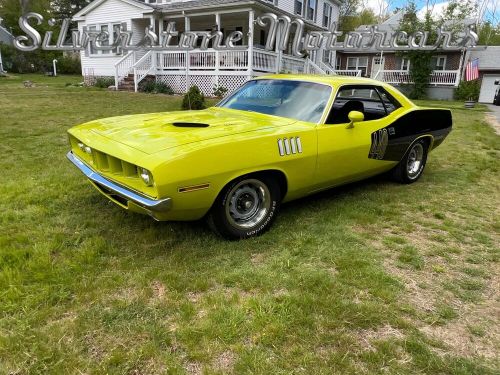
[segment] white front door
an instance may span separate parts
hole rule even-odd
[[[383,57],[373,57],[372,64],[371,74],[371,78],[376,79],[380,76],[382,75],[382,71],[384,68],[385,58]]]

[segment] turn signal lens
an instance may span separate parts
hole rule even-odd
[[[151,174],[147,169],[139,167],[139,172],[140,176],[144,183],[148,186],[152,186],[153,184],[153,179]]]

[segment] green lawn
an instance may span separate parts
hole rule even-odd
[[[104,116],[179,109],[181,98],[64,86],[82,80],[78,77],[45,78],[34,76],[0,78],[0,165],[2,172],[0,196],[0,374],[228,374],[389,374],[493,374],[499,371],[499,183],[500,139],[484,121],[484,107],[465,111],[460,103],[451,103],[456,126],[444,144],[432,153],[422,180],[406,187],[380,177],[286,204],[271,231],[259,238],[230,243],[212,234],[203,223],[157,223],[147,217],[127,213],[100,196],[64,157],[68,149],[66,130],[76,124]],[[22,80],[32,79],[37,87],[23,88]],[[444,102],[424,102],[428,105],[449,105]]]

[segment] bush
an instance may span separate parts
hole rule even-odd
[[[57,65],[57,69],[58,73],[65,74],[76,74],[80,75],[82,71],[81,67],[81,63],[79,55],[74,54],[76,55],[68,56],[63,56],[57,59],[58,61]]]
[[[480,89],[480,83],[478,79],[473,81],[461,81],[455,93],[455,98],[458,100],[472,100],[477,101],[479,97]]]
[[[114,86],[115,84],[115,79],[112,77],[100,77],[95,80],[94,87],[103,88],[107,88],[110,86]]]
[[[215,97],[222,98],[225,96],[228,91],[228,89],[222,86],[215,86],[214,89],[213,94]]]
[[[139,85],[138,90],[142,92],[149,93],[153,93],[155,90],[156,82],[153,80],[149,79],[145,79],[139,83]]]
[[[183,96],[182,109],[187,110],[193,109],[194,110],[206,109],[205,98],[203,94],[197,86],[191,86],[187,93]]]
[[[52,63],[53,59],[59,60],[61,57],[61,53],[56,51],[44,51],[40,49],[32,52],[22,52],[18,50],[13,46],[0,43],[0,50],[1,50],[4,67],[8,72],[19,73],[39,73],[52,72]]]
[[[139,91],[147,93],[173,95],[174,93],[173,89],[171,87],[164,83],[158,82],[153,81],[155,80],[143,80],[139,85]]]

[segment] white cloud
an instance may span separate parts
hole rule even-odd
[[[429,11],[431,12],[433,18],[439,18],[447,7],[449,3],[449,1],[443,1],[445,2],[436,3],[433,5],[429,5],[429,9],[425,6],[420,9],[417,14],[419,18],[424,18],[428,10]]]

